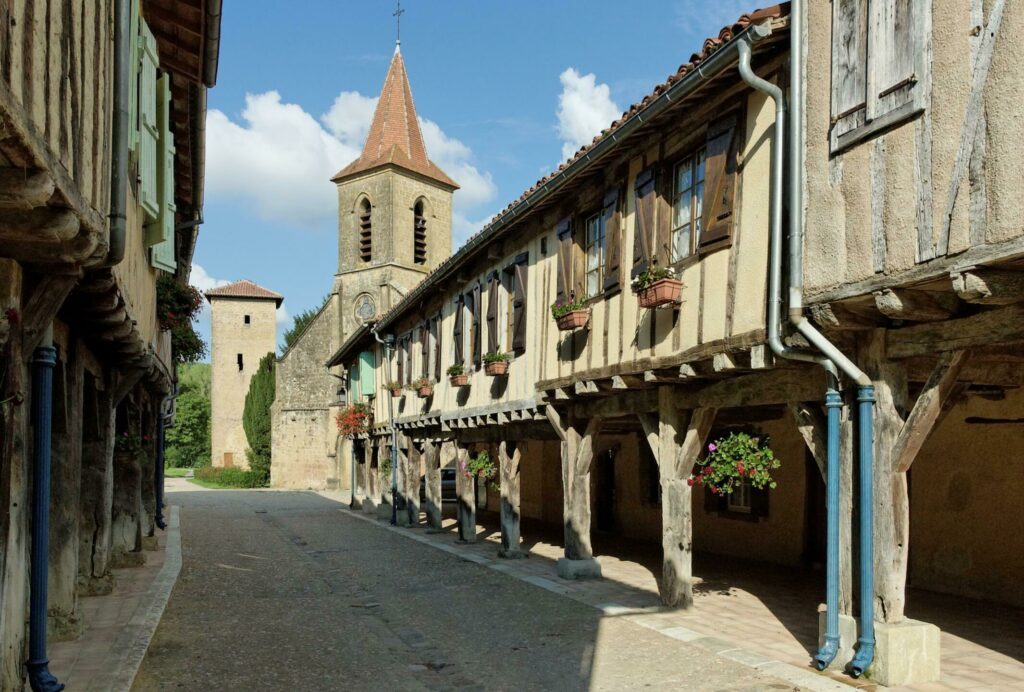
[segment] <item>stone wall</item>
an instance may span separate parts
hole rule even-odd
[[[244,402],[252,375],[256,372],[260,361],[265,355],[276,351],[276,303],[272,300],[252,300],[218,297],[211,300],[212,326],[211,338],[212,346],[211,428],[212,462],[214,466],[232,466],[248,468],[247,450],[248,446],[242,425]],[[245,324],[245,315],[250,317],[249,325]],[[238,361],[239,355],[243,361],[240,368]]]

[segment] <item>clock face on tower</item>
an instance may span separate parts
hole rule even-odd
[[[368,294],[364,293],[357,297],[354,303],[354,316],[357,322],[362,324],[373,318],[377,313],[376,306],[372,297]]]

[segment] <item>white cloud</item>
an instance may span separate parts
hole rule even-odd
[[[606,128],[621,114],[621,109],[611,100],[609,85],[597,82],[593,72],[582,76],[575,68],[571,67],[559,75],[562,86],[557,112],[559,137],[563,140],[562,157],[568,159],[582,146],[589,144],[596,135]]]
[[[284,301],[276,311],[276,323],[279,329],[286,329],[290,327],[292,322],[292,318],[288,313]]]
[[[333,225],[337,217],[337,196],[330,177],[359,156],[371,123],[377,99],[351,91],[339,93],[328,111],[316,119],[297,104],[285,103],[277,91],[246,95],[246,106],[237,122],[218,110],[210,110],[207,121],[207,194],[234,198],[252,206],[260,217],[266,220],[314,228]],[[453,216],[464,215],[495,198],[497,190],[490,173],[481,171],[474,165],[472,150],[460,140],[450,137],[434,122],[422,119],[420,123],[429,157],[462,187],[453,199]]]
[[[191,267],[190,282],[195,287],[204,292],[211,289],[227,285],[232,282],[228,280],[217,279],[209,275],[205,269],[199,264],[193,263]]]

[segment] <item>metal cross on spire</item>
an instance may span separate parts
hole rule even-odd
[[[394,17],[396,17],[396,45],[400,44],[400,29],[401,15],[406,12],[401,8],[401,0],[396,0],[396,10],[393,14]]]

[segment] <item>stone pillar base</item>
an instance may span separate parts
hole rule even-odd
[[[499,547],[498,552],[499,557],[507,559],[521,559],[529,557],[529,553],[518,548],[511,548],[507,549],[503,547]]]
[[[377,520],[390,521],[391,517],[391,508],[389,504],[381,503],[376,509]]]
[[[865,675],[871,681],[890,687],[932,682],[940,679],[940,629],[933,624],[907,619],[900,623],[894,624],[876,622],[874,626],[876,645],[874,658]]]
[[[837,655],[828,668],[830,670],[843,671],[854,656],[854,648],[857,638],[857,620],[852,616],[839,614],[839,623],[840,644]],[[826,614],[823,605],[819,607],[819,624],[818,647],[822,647],[824,643],[826,620]]]
[[[402,527],[410,527],[411,525],[408,515],[404,510],[400,510],[397,514],[396,521],[396,525]]]
[[[363,503],[359,498],[353,498],[350,502],[349,506],[350,510],[359,511],[362,509]]]
[[[146,551],[154,551],[159,550],[159,545],[158,540],[156,536],[144,536],[141,540],[142,549]]]
[[[580,560],[564,558],[559,558],[557,562],[557,572],[559,577],[567,580],[600,578],[602,575],[600,563],[594,558]]]
[[[84,626],[80,618],[77,613],[55,612],[51,611],[48,616],[47,633],[47,642],[54,642],[73,641],[80,637],[84,630]]]
[[[77,583],[77,594],[81,597],[100,596],[109,595],[114,590],[115,582],[113,575],[109,573],[101,577],[93,577],[79,576]]]
[[[362,500],[362,505],[361,507],[362,511],[368,514],[374,514],[377,509],[375,502],[371,499],[366,498]]]
[[[441,527],[433,527],[428,525],[424,531],[428,534],[435,534],[446,533],[448,530]]]
[[[111,556],[110,565],[113,568],[135,568],[144,566],[146,563],[146,558],[144,553],[140,551],[114,551]]]

